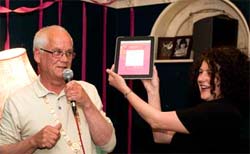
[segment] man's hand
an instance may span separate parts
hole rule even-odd
[[[60,130],[62,126],[60,123],[55,126],[50,126],[48,125],[46,126],[36,134],[35,135],[31,137],[31,142],[36,148],[40,148],[42,149],[47,148],[49,149],[55,146],[60,137]]]

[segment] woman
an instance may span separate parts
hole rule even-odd
[[[174,57],[179,57],[186,56],[187,52],[188,43],[186,39],[185,38],[181,38],[183,39],[180,39],[178,46],[176,49],[176,51],[174,53]]]
[[[111,85],[124,94],[130,103],[138,113],[152,128],[155,142],[160,143],[166,143],[171,144],[174,152],[197,152],[201,153],[214,152],[239,152],[240,133],[240,125],[242,116],[241,109],[248,107],[249,83],[249,68],[248,57],[237,49],[233,48],[215,48],[208,51],[203,52],[199,59],[194,65],[194,71],[195,87],[198,88],[201,101],[195,106],[190,108],[167,112],[161,111],[159,87],[159,80],[155,66],[154,69],[152,80],[142,80],[144,86],[147,92],[148,98],[148,103],[147,103],[134,93],[127,85],[124,79],[119,75],[113,72],[113,68],[106,71],[109,75],[109,84]]]

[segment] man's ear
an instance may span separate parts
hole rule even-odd
[[[37,62],[35,63],[40,63],[40,60],[41,54],[39,50],[39,49],[36,48],[33,52],[34,54],[34,60]]]

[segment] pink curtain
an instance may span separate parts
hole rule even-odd
[[[87,17],[86,8],[86,4],[84,1],[82,4],[82,18],[83,16],[82,23],[82,70],[81,72],[82,80],[84,80],[85,82],[86,78],[86,56],[87,40],[86,42],[87,36]]]
[[[4,49],[9,49],[10,47],[10,42],[9,27],[9,12],[7,12],[6,15],[6,39],[4,47]],[[6,7],[9,8],[9,0],[6,0],[5,3]]]
[[[9,26],[9,13],[29,13],[34,11],[39,10],[39,28],[43,27],[42,26],[42,21],[43,15],[42,10],[50,6],[57,1],[61,1],[62,0],[57,0],[43,3],[43,2],[44,1],[40,0],[40,5],[36,7],[31,8],[29,7],[20,7],[16,9],[13,10],[9,9],[10,2],[9,0],[5,0],[5,6],[7,7],[0,6],[0,12],[1,14],[5,13],[6,15],[6,39],[4,47],[4,49],[9,49],[10,47],[10,43]]]
[[[62,0],[58,0],[43,2],[43,0],[40,0],[40,5],[36,7],[31,8],[27,7],[20,7],[16,9],[12,10],[9,9],[9,0],[5,0],[5,3],[6,7],[0,6],[0,13],[5,13],[6,15],[6,22],[7,20],[6,29],[6,39],[4,47],[5,49],[9,49],[10,47],[9,25],[9,13],[27,13],[35,11],[39,11],[39,22],[38,27],[39,29],[43,27],[43,10],[48,7],[49,7],[56,2],[58,2],[58,24],[61,25],[62,9]],[[110,2],[106,3],[102,3],[103,7],[103,39],[102,46],[103,44],[102,53],[102,99],[104,111],[106,111],[106,95],[107,95],[106,91],[107,85],[106,71],[107,65],[106,67],[107,59],[107,25],[107,19],[108,9],[106,5],[113,3],[116,0],[111,0]],[[86,60],[87,38],[87,18],[86,3],[82,1],[82,71],[81,69],[82,80],[86,80]],[[132,136],[132,108],[130,104],[128,107],[128,127],[127,131],[128,135],[127,148],[128,154],[131,154]],[[130,36],[134,36],[134,19],[135,17],[134,8],[130,8]],[[128,82],[130,89],[133,89],[133,84],[132,80]],[[98,4],[101,4],[94,0],[90,0]]]
[[[106,61],[107,55],[106,57],[107,53],[107,50],[106,52],[107,46],[107,8],[105,5],[103,8],[103,42],[102,59],[102,96],[103,108],[105,112],[106,110],[106,93],[107,95],[106,90],[107,86],[106,77],[106,69],[107,65],[106,67],[107,59]]]
[[[132,107],[129,103],[128,108],[128,145],[127,143],[128,147],[128,154],[131,154],[132,137]],[[134,36],[134,19],[135,17],[134,8],[130,8],[130,36]],[[129,82],[129,84],[128,82],[130,88],[133,89],[133,83],[131,79]]]

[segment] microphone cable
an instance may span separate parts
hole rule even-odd
[[[80,120],[78,112],[77,111],[75,115],[74,113],[74,116],[77,128],[79,137],[82,150],[83,154],[85,154],[85,149],[84,148],[82,139],[80,130],[79,123]]]
[[[73,113],[77,128],[79,137],[82,150],[83,154],[85,154],[85,152],[82,139],[80,130],[79,123],[80,119],[79,114],[77,111],[76,103],[75,101],[71,101],[71,106]],[[70,82],[72,80],[73,76],[74,75],[72,70],[68,68],[64,70],[63,73],[63,77],[66,83]]]

